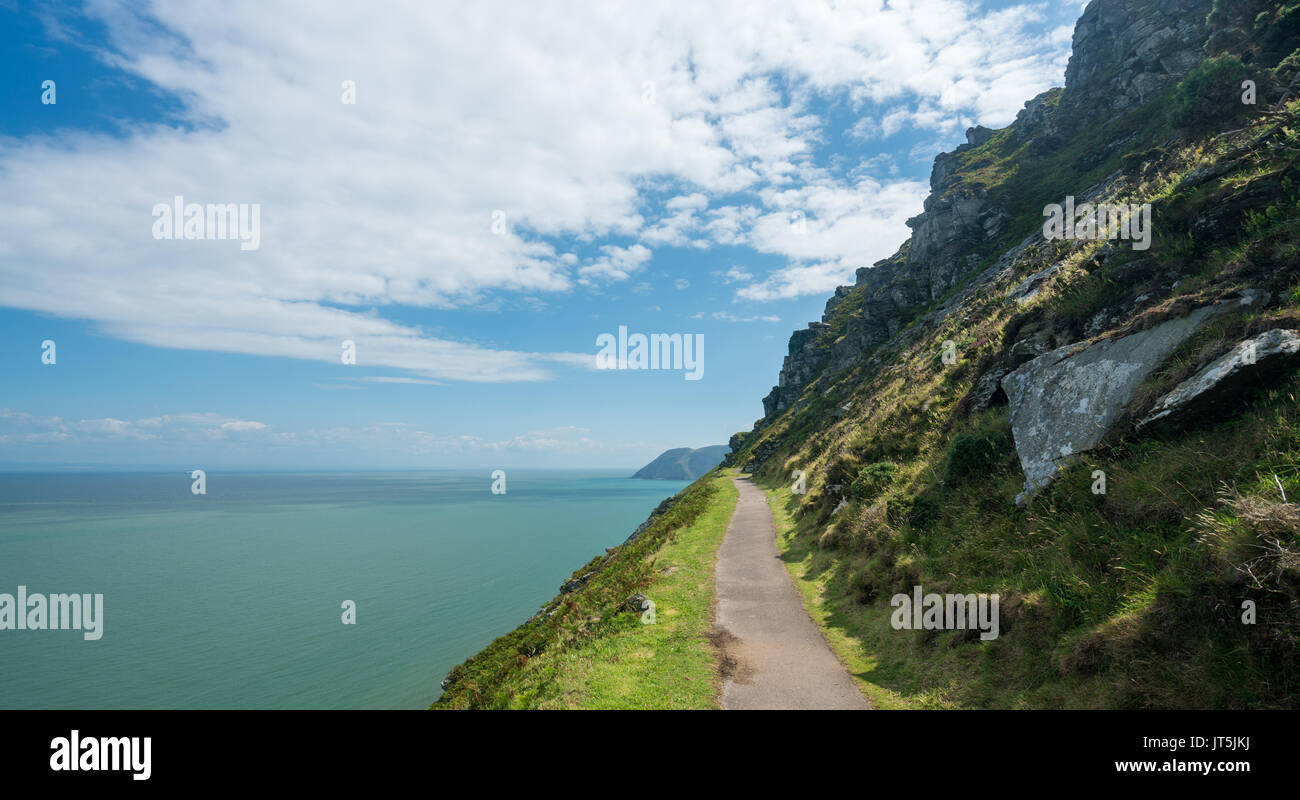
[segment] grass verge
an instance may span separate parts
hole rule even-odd
[[[873,674],[878,667],[878,661],[867,649],[857,631],[862,629],[866,621],[862,619],[847,620],[844,610],[836,610],[826,603],[826,565],[817,562],[834,557],[810,545],[808,539],[796,537],[796,525],[789,510],[792,493],[788,486],[778,489],[766,489],[777,535],[777,548],[800,596],[805,609],[819,629],[822,635],[874,709],[905,709],[917,706],[898,693],[873,681]]]
[[[574,573],[576,580],[590,574],[584,586],[551,602],[540,617],[501,638],[452,672],[456,679],[433,708],[594,709],[716,709],[716,657],[707,636],[712,624],[715,559],[738,495],[729,474],[714,470],[658,509],[644,533]],[[622,608],[622,601],[635,590],[654,602],[654,624],[642,624],[642,614]]]

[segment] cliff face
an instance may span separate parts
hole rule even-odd
[[[978,126],[967,131],[967,143],[936,157],[930,179],[931,191],[921,213],[907,222],[913,234],[892,258],[858,269],[853,287],[841,287],[828,302],[821,321],[793,334],[776,386],[764,400],[764,422],[790,407],[812,380],[826,370],[841,371],[858,362],[864,353],[893,338],[920,308],[939,301],[1002,244],[1004,253],[1010,218],[1004,198],[977,183],[962,179],[963,156],[1001,133],[1006,141],[1020,143],[1027,154],[1051,154],[1065,146],[1065,132],[1102,114],[1131,110],[1146,103],[1206,57],[1203,45],[1210,33],[1205,21],[1213,0],[1093,0],[1076,25],[1064,91],[1054,90],[1028,101],[1013,124],[1000,133]],[[845,320],[843,331],[832,331],[829,323],[840,300],[857,288],[862,288],[861,310]],[[1123,145],[1122,138],[1086,157],[1097,161]]]
[[[1075,27],[1072,55],[1066,70],[1066,89],[1068,102],[1091,113],[1131,110],[1148,102],[1161,90],[1194,67],[1207,56],[1204,47],[1210,32],[1206,19],[1215,4],[1210,0],[1104,0],[1090,3]]]

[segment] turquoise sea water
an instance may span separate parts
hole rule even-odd
[[[79,631],[0,630],[0,708],[421,708],[437,698],[446,671],[538,610],[575,568],[626,538],[660,501],[687,485],[683,482],[632,480],[626,471],[509,471],[506,495],[491,495],[489,470],[465,472],[207,474],[207,495],[191,495],[189,473],[0,473],[0,593],[103,593],[103,637],[86,642]],[[343,601],[356,602],[356,625],[342,624]]]

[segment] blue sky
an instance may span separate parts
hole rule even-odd
[[[414,4],[380,13],[369,5],[71,3],[0,2],[0,463],[365,467],[638,466],[669,447],[714,445],[751,426],[777,376],[790,332],[819,317],[829,292],[906,239],[904,220],[920,211],[934,154],[958,145],[968,125],[1005,126],[1028,98],[1061,82],[1079,3],[948,0],[860,3],[619,4],[582,13],[545,3]],[[688,382],[681,371],[593,370],[597,335],[630,332],[704,335],[704,377]],[[157,240],[152,208],[179,195],[188,203],[258,204],[260,243],[250,251],[231,240]],[[341,341],[356,342],[356,364],[340,363]],[[41,363],[44,340],[56,342],[56,364]],[[55,81],[55,104],[41,103],[46,80]],[[355,86],[355,103],[344,103],[344,80]]]

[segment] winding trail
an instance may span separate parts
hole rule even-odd
[[[723,683],[721,700],[723,709],[866,709],[870,707],[807,613],[777,551],[775,530],[764,492],[747,479],[735,478],[739,498],[719,550],[715,570],[717,601],[714,640],[721,653]]]

